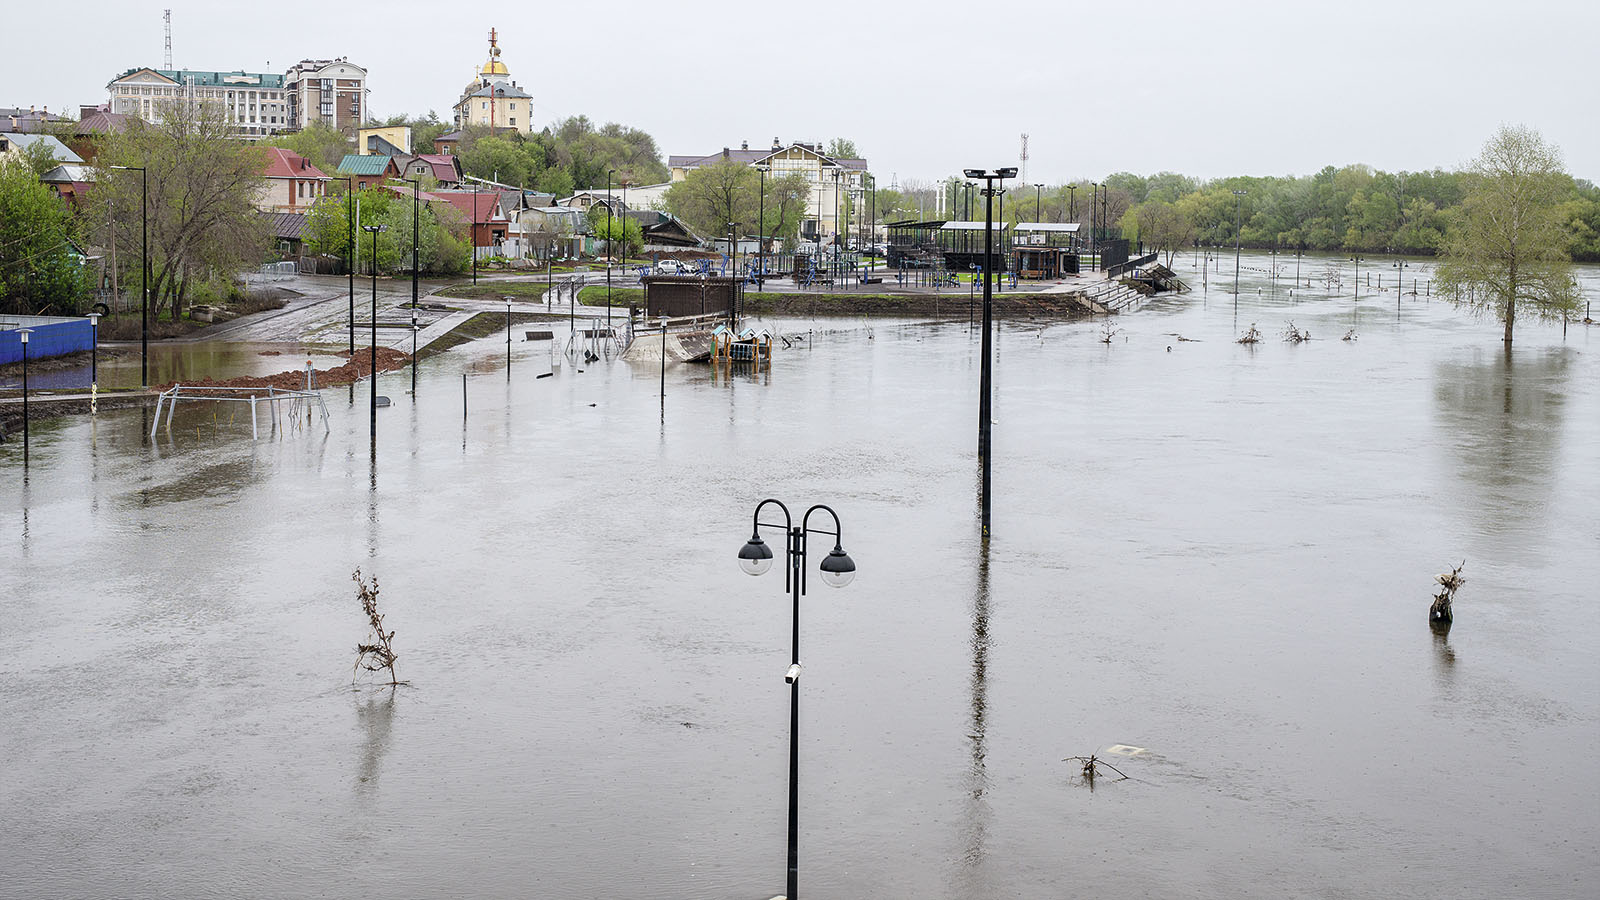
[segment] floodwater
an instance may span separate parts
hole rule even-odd
[[[843,591],[813,581],[802,606],[800,888],[805,897],[1576,897],[1600,894],[1599,668],[1592,586],[1600,580],[1600,334],[1522,322],[1513,353],[1502,353],[1498,328],[1422,298],[1290,299],[1247,271],[1234,314],[1230,272],[1182,295],[1105,322],[1004,324],[997,343],[993,541],[977,541],[975,433],[978,338],[960,323],[787,322],[818,333],[756,377],[671,368],[662,411],[657,369],[614,362],[549,370],[546,343],[516,343],[508,380],[503,345],[492,338],[424,362],[415,398],[406,372],[384,377],[373,453],[365,386],[327,391],[332,430],[294,425],[252,443],[248,424],[192,406],[151,443],[145,410],[55,420],[37,426],[26,480],[14,444],[0,451],[0,760],[0,895],[22,897],[392,896],[766,898],[784,889],[790,609],[778,569],[752,580],[734,565],[757,501],[832,505],[860,575]],[[376,574],[407,687],[350,686],[355,644],[366,635],[350,574]],[[1466,560],[1453,631],[1436,637],[1425,622],[1434,574]],[[1105,757],[1131,777],[1083,785],[1067,756]],[[1291,319],[1314,339],[1294,346],[1279,337]],[[1252,348],[1232,342],[1253,321],[1266,339]]]
[[[153,342],[149,348],[149,385],[156,386],[177,382],[197,382],[207,378],[225,379],[246,375],[269,375],[292,369],[302,369],[309,360],[314,368],[325,369],[343,364],[347,359],[330,351],[338,348],[310,346],[296,343],[235,342]],[[115,349],[103,349],[95,367],[100,389],[131,389],[139,387],[141,374],[140,345],[135,341],[116,345]],[[91,366],[86,362],[80,366],[30,372],[29,382],[32,389],[88,390],[92,381]],[[20,388],[20,375],[0,376],[0,388]]]

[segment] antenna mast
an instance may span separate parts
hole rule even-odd
[[[1020,148],[1018,184],[1026,183],[1027,179],[1027,167],[1029,156],[1028,149],[1029,135],[1026,133],[1021,133],[1021,150]]]
[[[173,71],[172,39],[171,26],[171,8],[164,10],[163,20],[164,22],[164,70]]]

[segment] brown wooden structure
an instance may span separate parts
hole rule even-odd
[[[644,312],[648,318],[656,318],[662,315],[676,317],[718,314],[731,318],[736,314],[742,294],[741,279],[730,277],[679,275],[658,276],[646,276],[641,279],[645,291]]]

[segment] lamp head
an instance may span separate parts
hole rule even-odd
[[[771,548],[765,544],[758,533],[753,533],[752,537],[741,549],[738,554],[740,569],[753,576],[762,575],[770,569],[773,561],[773,554]]]
[[[985,170],[979,169],[963,169],[963,175],[967,178],[975,179],[985,177],[986,173]]]
[[[820,566],[823,581],[831,587],[841,588],[846,586],[855,578],[856,566],[852,559],[843,551],[841,546],[836,544],[835,548],[825,557]]]
[[[29,339],[32,329],[26,328],[22,328],[17,330],[21,344],[25,345],[29,343]]]
[[[1019,170],[1015,167],[1005,167],[997,170],[996,175],[1000,178],[1013,178],[1017,176]]]

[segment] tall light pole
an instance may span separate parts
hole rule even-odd
[[[1090,253],[1095,256],[1095,264],[1094,268],[1098,268],[1099,261],[1098,256],[1098,235],[1096,225],[1096,210],[1098,195],[1098,182],[1091,181],[1091,197],[1089,202],[1090,224]]]
[[[800,657],[800,598],[806,594],[806,563],[808,539],[812,533],[834,536],[835,546],[818,566],[823,581],[830,586],[840,588],[847,586],[855,577],[856,565],[842,547],[842,529],[838,515],[828,505],[813,505],[805,513],[799,526],[795,526],[788,509],[781,501],[768,498],[757,505],[753,517],[753,534],[738,552],[740,569],[748,574],[758,576],[770,570],[774,556],[772,549],[761,538],[761,528],[782,528],[786,539],[784,589],[792,598],[792,647],[791,660],[785,678],[790,687],[790,732],[786,900],[798,900],[798,703],[801,668]],[[809,516],[820,510],[833,519],[833,531],[809,527]],[[783,511],[784,523],[760,521],[762,510],[771,503]]]
[[[353,177],[346,176],[347,192],[345,198],[347,225],[347,254],[349,317],[348,333],[349,345],[348,349],[351,360],[355,351],[354,328],[355,303],[354,294],[354,275],[356,247],[355,229],[356,225]]]
[[[372,310],[371,339],[369,351],[371,386],[370,409],[370,434],[375,443],[376,433],[377,391],[378,390],[376,365],[378,301],[377,282],[377,244],[378,234],[387,230],[387,225],[362,225],[363,230],[371,233],[372,289]]]
[[[1236,265],[1234,291],[1234,306],[1236,311],[1239,292],[1239,278],[1240,244],[1242,229],[1241,206],[1243,196],[1247,194],[1247,190],[1241,189],[1231,191],[1236,199]]]
[[[142,229],[141,252],[142,259],[141,272],[141,387],[148,387],[148,312],[150,265],[148,251],[148,186],[147,167],[123,166],[114,165],[109,168],[123,170],[136,170],[141,172],[141,215]]]
[[[1043,183],[1035,183],[1036,191],[1036,209],[1035,224],[1042,222],[1042,191]]]
[[[770,165],[756,165],[760,182],[759,190],[758,233],[758,270],[756,278],[758,291],[763,290],[765,271],[766,223],[764,211],[765,191],[765,176],[770,169]]]
[[[623,193],[620,213],[623,219],[623,229],[624,233],[623,260],[624,276],[626,279],[626,272],[628,261],[628,252],[629,248],[626,236],[626,224],[628,217],[626,198],[627,194],[627,189],[630,183],[628,179],[624,178],[621,182]]]
[[[612,259],[614,255],[613,210],[614,202],[611,191],[612,178],[616,170],[607,170],[606,210],[607,214],[607,239],[606,250],[607,254],[606,277],[607,290],[606,295],[608,338],[610,334],[610,321],[612,301]]]
[[[991,171],[983,169],[965,169],[964,174],[967,178],[982,179],[986,182],[982,193],[986,200],[984,277],[979,419],[979,454],[981,473],[981,517],[982,537],[986,540],[990,537],[991,485],[990,473],[991,451],[990,441],[992,378],[992,282],[989,276],[993,265],[993,199],[995,192],[994,181],[1016,176],[1017,168],[1009,167]]]
[[[472,255],[473,273],[472,271],[473,284],[477,285],[478,273],[477,230],[478,220],[478,198],[479,184],[475,181],[473,187],[473,208],[472,227],[469,239],[469,245]]]
[[[420,225],[419,202],[420,178],[412,181],[413,191],[412,271],[412,311],[416,310],[418,302]],[[476,216],[476,202],[473,209]]]

